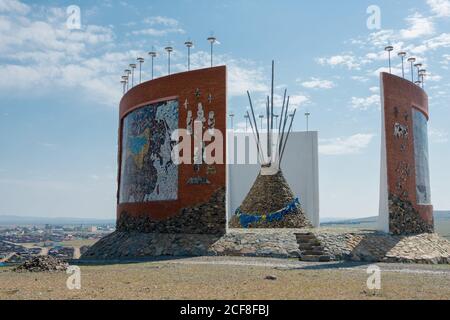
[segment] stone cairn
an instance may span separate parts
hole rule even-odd
[[[411,201],[403,199],[395,195],[391,195],[389,198],[390,232],[394,235],[412,235],[426,233],[433,233],[434,231],[433,224],[429,224],[424,221],[421,217],[419,213],[414,207]]]
[[[67,263],[51,256],[37,256],[25,262],[19,266],[14,269],[15,272],[53,272],[66,271],[68,267]]]
[[[254,184],[240,207],[230,222],[230,227],[235,228],[298,228],[311,227],[310,223],[305,216],[300,206],[300,203],[293,193],[282,172],[281,165],[286,146],[292,129],[293,122],[295,118],[296,110],[292,114],[288,114],[290,97],[286,99],[287,91],[285,89],[280,121],[278,128],[274,127],[274,62],[272,62],[272,73],[271,96],[267,96],[266,110],[267,122],[267,133],[264,146],[263,144],[264,134],[259,132],[254,111],[252,100],[249,92],[247,92],[250,104],[251,114],[247,111],[247,116],[250,120],[250,124],[257,146],[258,155],[261,165],[261,171]],[[278,135],[274,134],[274,131],[278,131]]]

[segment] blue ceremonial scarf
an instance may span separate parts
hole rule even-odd
[[[276,212],[271,213],[263,215],[251,215],[240,212],[240,208],[237,209],[236,214],[239,219],[240,223],[244,228],[248,228],[252,224],[257,223],[261,221],[266,221],[270,223],[276,221],[280,221],[287,215],[293,213],[298,206],[300,206],[300,202],[299,198],[296,198],[284,208]]]

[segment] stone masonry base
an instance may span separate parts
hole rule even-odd
[[[306,257],[299,240],[306,235],[315,237],[314,242],[329,259],[323,261],[337,261],[390,262],[432,264],[450,264],[450,242],[435,234],[425,234],[410,236],[394,236],[373,231],[363,231],[351,229],[285,229],[281,230],[257,229],[250,230],[230,229],[226,235],[222,236],[183,234],[174,235],[169,234],[116,232],[102,239],[88,250],[80,259],[85,260],[129,260],[147,258],[158,256],[235,256],[289,258],[299,258]]]

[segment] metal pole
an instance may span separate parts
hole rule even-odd
[[[228,116],[230,116],[231,124],[231,129],[234,130],[234,116],[236,116],[232,113]]]
[[[171,53],[173,50],[173,48],[169,46],[164,49],[168,52],[168,75],[172,74],[171,73],[171,71],[170,67],[171,67],[170,63]]]
[[[392,52],[394,48],[392,48],[394,47],[390,45],[386,47],[385,46],[385,51],[389,52],[388,53],[389,61],[389,73],[392,73],[391,64],[391,50]]]
[[[420,68],[422,67],[422,63],[417,63],[414,65],[417,69],[417,79],[420,80]]]
[[[193,42],[189,40],[190,41],[186,41],[185,44],[188,50],[188,71],[190,71],[190,57],[191,47],[193,47]]]
[[[402,77],[405,78],[404,60],[405,56],[406,56],[406,52],[402,51],[403,52],[399,52],[398,55],[399,56],[401,57],[402,65]]]
[[[270,131],[268,145],[268,151],[269,159],[272,155],[272,146],[273,130],[274,102],[274,80],[275,66],[275,62],[276,61],[272,60],[272,72],[271,91],[271,99],[270,118]],[[269,132],[269,127],[268,130]]]
[[[293,114],[291,116],[290,114],[291,120],[290,124],[284,145],[280,156],[280,164],[281,164],[284,154],[287,143],[291,132],[292,131],[293,121],[295,117],[296,113],[297,110],[295,109]]]
[[[168,55],[168,74],[169,76],[171,72],[170,71],[170,55],[171,55],[169,50]]]
[[[132,80],[131,85],[132,89],[134,86],[134,73],[136,68],[136,64],[130,64]]]
[[[144,58],[140,57],[138,58],[137,59],[138,63],[139,61],[139,82],[141,85],[142,81],[142,65],[144,62],[145,61]]]
[[[411,80],[414,84],[414,63],[416,60],[416,59],[412,57],[408,59],[408,62],[410,62],[411,68]]]
[[[211,46],[210,51],[211,55],[210,60],[211,58],[211,69],[213,66],[213,47],[214,43],[218,40],[213,36],[212,36],[207,39],[210,42]]]
[[[306,132],[309,132],[309,119],[310,113],[308,112],[305,113],[306,119]]]

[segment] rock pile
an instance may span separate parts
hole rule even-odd
[[[247,195],[239,209],[243,213],[250,215],[257,215],[261,216],[281,210],[294,201],[295,197],[289,185],[280,170],[278,174],[270,176],[259,175],[251,189]],[[292,213],[287,215],[280,221],[262,221],[250,224],[248,228],[303,228],[311,226],[300,206],[298,206]],[[234,216],[230,222],[230,228],[243,228],[238,217]]]
[[[68,266],[67,263],[51,256],[39,256],[25,262],[21,265],[14,269],[15,272],[51,272],[66,271]]]
[[[411,202],[392,195],[389,200],[390,228],[390,232],[395,235],[411,235],[425,233],[433,233],[434,231],[432,226],[427,223],[421,218],[419,213],[414,208]]]
[[[122,212],[117,223],[117,232],[159,233],[172,234],[225,234],[226,226],[225,200],[226,194],[225,189],[221,188],[205,203],[199,204],[195,206],[182,209],[179,215],[163,221],[153,221],[148,215],[138,216],[132,216],[125,212]]]

